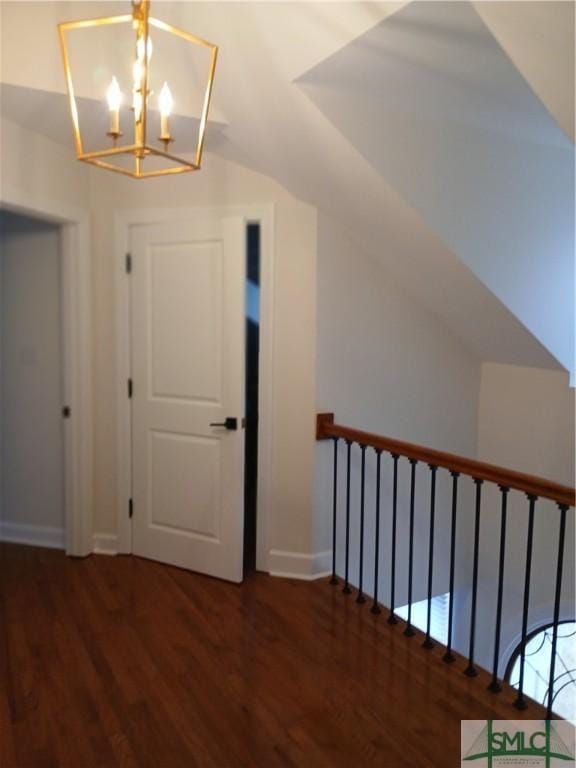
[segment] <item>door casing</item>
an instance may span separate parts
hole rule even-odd
[[[268,527],[270,504],[270,487],[272,448],[273,382],[273,333],[274,237],[274,204],[263,205],[130,210],[116,214],[115,223],[116,357],[117,451],[117,553],[132,554],[132,524],[129,515],[129,506],[132,490],[132,465],[131,410],[127,390],[127,382],[130,377],[131,344],[130,335],[130,277],[125,268],[126,256],[130,248],[131,229],[136,226],[182,220],[199,221],[237,216],[243,218],[246,223],[259,223],[261,228],[260,345],[259,390],[257,538],[256,568],[262,571],[269,571]]]

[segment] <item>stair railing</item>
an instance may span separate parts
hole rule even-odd
[[[537,477],[460,456],[354,429],[336,424],[332,413],[317,414],[316,440],[332,440],[334,445],[332,483],[332,569],[330,584],[340,584],[336,568],[338,545],[337,537],[338,497],[338,445],[341,440],[345,445],[346,466],[343,592],[350,595],[351,453],[354,444],[360,447],[359,565],[356,603],[366,603],[364,589],[366,450],[373,449],[376,455],[376,475],[374,545],[374,579],[371,611],[376,615],[382,612],[378,594],[381,524],[381,459],[384,452],[392,458],[390,600],[388,607],[388,624],[398,624],[396,601],[398,505],[399,496],[398,465],[401,458],[407,459],[410,466],[408,566],[407,580],[408,610],[404,635],[411,637],[415,635],[412,623],[414,548],[415,477],[418,463],[428,465],[430,476],[427,580],[427,617],[425,638],[422,644],[426,650],[435,646],[431,636],[431,612],[433,590],[436,504],[436,479],[439,468],[448,471],[451,477],[451,503],[448,625],[446,650],[442,658],[445,663],[453,662],[455,565],[459,482],[462,475],[471,478],[474,484],[474,522],[470,619],[467,667],[463,672],[470,677],[478,675],[475,659],[480,534],[483,486],[485,482],[497,485],[500,496],[500,523],[498,551],[496,610],[494,626],[493,659],[489,690],[497,694],[503,689],[499,677],[507,526],[508,496],[511,489],[526,494],[528,505],[528,520],[522,610],[520,674],[514,706],[521,711],[528,706],[524,692],[525,651],[528,638],[532,562],[534,543],[534,519],[539,498],[554,501],[559,511],[555,582],[552,615],[552,644],[547,697],[547,718],[552,716],[556,655],[565,549],[567,513],[576,503],[575,489]]]

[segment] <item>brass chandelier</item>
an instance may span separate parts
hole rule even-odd
[[[145,178],[194,171],[200,168],[218,50],[217,46],[169,24],[149,16],[149,0],[132,0],[132,10],[130,14],[67,22],[58,25],[77,159],[136,178]],[[121,108],[123,97],[121,84],[114,74],[106,92],[108,112],[108,132],[102,131],[102,148],[86,152],[79,119],[79,112],[70,59],[68,35],[71,31],[130,24],[134,34],[134,56],[130,81],[132,97],[130,109],[133,114],[131,118],[122,120]],[[166,81],[156,98],[150,87],[150,74],[153,45],[151,34],[152,29],[160,30],[208,52],[208,68],[197,132],[194,142],[193,161],[168,150],[179,137],[172,134],[170,124],[173,102],[172,94]],[[159,115],[154,122],[150,113],[150,106],[157,106]],[[131,140],[122,143],[125,129]],[[149,168],[155,163],[163,167]]]

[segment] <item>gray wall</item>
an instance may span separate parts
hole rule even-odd
[[[542,477],[573,487],[575,478],[574,391],[569,388],[568,373],[489,363],[482,366],[478,436],[478,459]],[[528,522],[528,502],[523,493],[510,492],[508,502],[508,513],[501,650],[505,662],[520,641]],[[552,621],[557,559],[560,513],[555,503],[540,499],[536,507],[530,601],[528,624],[530,631]],[[497,488],[485,487],[480,545],[482,559],[478,606],[479,626],[493,627],[496,601],[500,520],[500,497]],[[561,595],[561,619],[574,620],[575,551],[574,511],[570,510],[567,516],[563,585]],[[478,660],[487,664],[493,651],[493,632],[479,634]]]
[[[386,272],[362,252],[335,221],[320,216],[318,244],[318,362],[317,385],[318,411],[333,411],[339,423],[474,458],[554,480],[567,485],[574,484],[574,393],[568,386],[568,373],[481,362],[469,354],[440,322],[391,283]],[[492,667],[500,521],[499,489],[486,482],[483,491],[477,626],[476,661],[484,667]],[[511,491],[509,502],[500,675],[518,641],[521,627],[528,502],[523,494]],[[556,505],[540,500],[536,519],[529,628],[535,628],[552,619],[559,516]],[[459,479],[453,647],[466,654],[469,634],[474,508],[474,485],[469,477]],[[420,462],[416,476],[413,600],[424,599],[427,583],[429,502],[430,484],[428,468]],[[433,594],[448,592],[451,497],[451,480],[447,472],[439,469],[436,500],[436,525]],[[329,441],[317,445],[316,496],[317,550],[331,549],[333,444]],[[409,464],[404,458],[399,465],[396,606],[407,602]],[[383,453],[379,598],[389,606],[390,591],[392,460]],[[374,451],[366,450],[364,590],[373,595],[373,555],[375,490]],[[350,554],[350,582],[357,586],[359,566],[360,449],[352,447]],[[574,592],[574,515],[568,515],[561,617],[573,618]],[[338,456],[339,476],[337,543],[337,572],[344,573],[346,448],[341,440]]]
[[[337,423],[475,458],[477,443],[477,417],[481,364],[442,323],[394,284],[380,264],[363,253],[336,221],[320,215],[318,232],[317,411],[334,411]],[[418,464],[416,478],[413,600],[421,599],[426,595],[430,475],[427,466]],[[316,551],[331,550],[332,442],[317,443],[315,525]],[[434,594],[448,591],[449,542],[451,479],[446,471],[438,471]],[[397,606],[407,602],[410,466],[406,459],[399,461],[396,597]],[[390,589],[392,462],[388,454],[382,456],[382,537],[379,594],[388,605]],[[375,455],[371,449],[366,454],[365,591],[373,591],[373,548],[375,496]],[[360,450],[355,445],[352,454],[350,557],[350,581],[358,584],[360,472]],[[343,544],[345,533],[345,447],[341,442],[339,456],[339,479],[338,572],[343,573]],[[466,563],[471,542],[470,517],[463,515],[458,530],[458,552],[463,552],[462,563]],[[458,496],[463,507],[471,503],[472,483],[461,483]]]
[[[63,473],[62,394],[60,235],[58,227],[3,211],[0,215],[0,329],[1,467],[0,520],[6,532],[6,524],[12,524],[64,529]]]

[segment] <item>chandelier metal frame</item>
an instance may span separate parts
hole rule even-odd
[[[59,23],[58,28],[70,108],[77,159],[134,178],[147,178],[196,171],[200,169],[218,51],[217,46],[199,37],[160,20],[149,16],[149,0],[132,0],[132,14],[104,17]],[[140,115],[134,118],[134,142],[127,145],[117,145],[121,132],[108,132],[114,146],[105,149],[88,152],[84,150],[69,55],[67,34],[73,30],[102,27],[131,22],[136,32],[137,39],[143,40],[144,54],[142,61],[142,106]],[[172,138],[160,138],[165,144],[164,151],[147,142],[149,79],[149,62],[148,51],[150,26],[176,36],[192,44],[208,49],[210,53],[207,84],[205,90],[195,153],[192,161],[167,151]],[[143,169],[144,160],[150,156],[162,157],[176,164],[167,168],[147,171]],[[133,170],[116,165],[106,159],[123,154],[133,155],[134,159]]]

